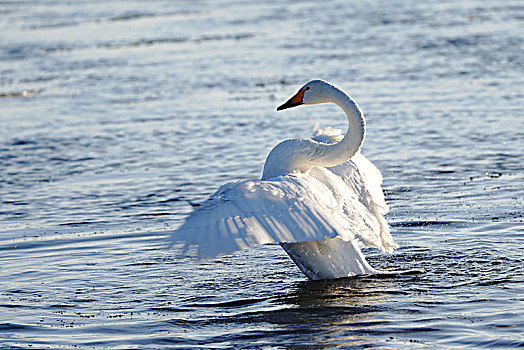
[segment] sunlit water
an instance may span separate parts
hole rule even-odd
[[[157,348],[234,347],[316,348],[373,346],[387,348],[507,348],[524,346],[524,171],[524,118],[522,109],[524,80],[524,8],[520,1],[398,1],[334,2],[147,1],[2,1],[0,9],[0,348]],[[331,81],[352,95],[367,115],[368,133],[362,152],[382,170],[393,235],[401,247],[390,256],[366,250],[371,265],[383,269],[424,269],[423,274],[365,277],[327,282],[308,282],[278,245],[262,246],[228,256],[201,262],[178,258],[167,248],[165,238],[180,225],[193,203],[204,199],[224,182],[259,177],[267,153],[281,139],[309,136],[315,123],[345,128],[346,120],[341,111],[333,106],[302,107],[276,114],[275,107],[313,77]]]

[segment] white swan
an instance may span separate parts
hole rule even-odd
[[[365,122],[363,114],[355,101],[338,88],[324,81],[314,79],[302,87],[299,92],[276,110],[280,110],[304,104],[335,103],[343,109],[349,121],[348,131],[344,136],[330,128],[324,131],[316,129],[314,139],[293,139],[284,141],[273,148],[266,160],[261,180],[248,180],[225,184],[189,216],[181,227],[171,235],[172,245],[177,242],[183,242],[183,254],[195,247],[199,257],[210,257],[270,242],[278,242],[305,275],[311,279],[331,279],[378,272],[368,264],[358,246],[371,246],[389,252],[398,246],[391,237],[388,225],[383,215],[388,211],[381,188],[382,177],[379,170],[368,160],[358,152],[365,137]]]

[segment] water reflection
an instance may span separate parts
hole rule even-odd
[[[264,318],[269,323],[283,326],[292,334],[308,335],[311,345],[318,347],[347,346],[363,346],[367,344],[376,344],[376,339],[372,340],[368,334],[377,332],[376,328],[387,325],[390,321],[383,316],[390,294],[396,294],[402,292],[395,289],[393,277],[375,277],[368,276],[328,281],[305,281],[296,283],[291,292],[278,298],[275,302],[283,304],[290,307],[267,313]]]

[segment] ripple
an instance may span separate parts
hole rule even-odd
[[[35,89],[37,90],[26,90],[14,92],[1,92],[0,90],[0,98],[14,98],[18,97],[27,98],[31,98],[36,96],[40,94],[44,90],[40,89]]]
[[[226,307],[227,308],[231,307],[233,308],[242,306],[255,304],[264,301],[268,299],[266,298],[250,298],[248,299],[244,299],[228,301],[213,303],[207,303],[189,304],[186,306],[191,307],[213,307],[222,308]]]

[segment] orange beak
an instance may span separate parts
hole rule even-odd
[[[301,89],[292,97],[286,102],[277,108],[277,112],[278,111],[293,107],[303,104],[303,99],[306,89]]]

